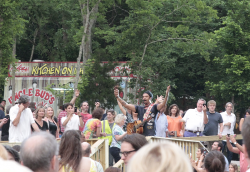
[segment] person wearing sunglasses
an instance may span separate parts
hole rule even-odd
[[[142,147],[148,143],[145,137],[145,136],[135,133],[136,134],[126,135],[122,140],[122,141],[120,153],[121,158],[124,162],[126,166],[127,165],[129,161],[133,156],[136,152],[137,151]]]

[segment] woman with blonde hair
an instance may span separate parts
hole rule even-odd
[[[112,141],[110,147],[110,152],[114,159],[116,164],[121,158],[120,153],[121,145],[121,141],[127,133],[123,129],[123,125],[125,124],[126,116],[122,114],[118,114],[115,118],[115,123],[117,124],[113,127],[112,134]]]
[[[182,151],[180,147],[173,143],[168,141],[164,141],[166,142],[157,143],[153,143],[146,145],[143,147],[133,156],[128,165],[128,170],[126,171],[133,172],[186,172],[192,172],[193,170],[187,155]]]
[[[35,122],[40,130],[43,131],[48,131],[48,126],[47,122],[42,119],[45,117],[45,109],[42,107],[38,107],[36,113],[36,117]],[[32,131],[34,131],[33,127],[31,127],[32,129]]]
[[[58,129],[59,127],[57,125],[57,121],[55,121],[54,115],[54,111],[52,107],[50,106],[47,108],[45,120],[48,124],[49,130],[49,132],[57,138],[59,138],[59,129]]]

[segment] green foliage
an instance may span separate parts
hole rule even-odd
[[[12,63],[16,62],[15,58],[13,57],[12,52],[14,41],[14,39],[21,35],[22,35],[23,31],[24,25],[25,20],[20,17],[19,9],[20,1],[5,0],[1,0],[0,5],[1,12],[0,15],[0,84],[0,97],[2,96],[4,84],[5,84],[5,79],[8,75],[8,66]]]

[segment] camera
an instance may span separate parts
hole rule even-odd
[[[74,107],[74,112],[77,112],[77,107]]]

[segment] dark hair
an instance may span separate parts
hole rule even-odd
[[[20,158],[19,154],[16,150],[11,147],[7,145],[3,145],[7,151],[9,153],[13,156],[16,162],[20,162]]]
[[[224,156],[221,152],[215,150],[210,152],[206,155],[204,162],[205,169],[209,172],[224,172],[225,168],[225,164],[226,164]]]
[[[122,172],[122,170],[116,167],[111,167],[107,168],[104,172]]]
[[[99,119],[100,121],[102,119],[103,113],[103,109],[101,108],[96,108],[92,113],[92,117],[95,118]]]
[[[3,105],[0,104],[0,108],[2,108],[4,112],[4,109],[5,109]]]
[[[35,108],[35,102],[30,102],[29,108]]]
[[[20,152],[20,150],[21,146],[19,145],[14,145],[12,148],[18,152]]]
[[[250,130],[250,117],[246,117],[246,119],[244,121],[242,129],[242,134],[244,142],[248,156],[249,158],[250,154],[250,134],[249,136]]]
[[[78,170],[82,157],[82,152],[80,138],[81,137],[78,131],[76,130],[69,130],[65,132],[62,137],[61,140],[59,151],[59,155],[61,156],[60,164],[60,168],[62,168],[64,166],[65,169],[66,167],[71,168],[75,171],[79,171]]]
[[[201,151],[201,154],[203,154],[205,150],[203,147],[199,147],[201,148],[197,148]]]
[[[223,148],[223,145],[221,141],[214,141],[218,143],[218,147],[220,147],[220,152]]]
[[[2,103],[4,101],[6,104],[6,100],[3,100],[2,100]]]
[[[66,103],[64,106],[64,107],[66,110],[68,106],[70,106],[74,107],[72,103]]]
[[[179,110],[180,112],[178,105],[176,104],[172,104],[169,108],[168,115],[171,116],[171,109],[172,109],[176,106],[177,107],[177,111],[175,116],[176,118],[179,114]]]
[[[36,109],[32,107],[33,108],[29,108],[31,109],[32,113],[36,111]]]
[[[134,133],[135,134],[127,135],[122,139],[122,142],[127,142],[131,144],[133,148],[137,151],[138,150],[142,147],[148,143],[145,137],[146,136],[144,136],[140,134]]]
[[[248,109],[247,108],[246,113],[249,113],[250,115],[250,109]]]

